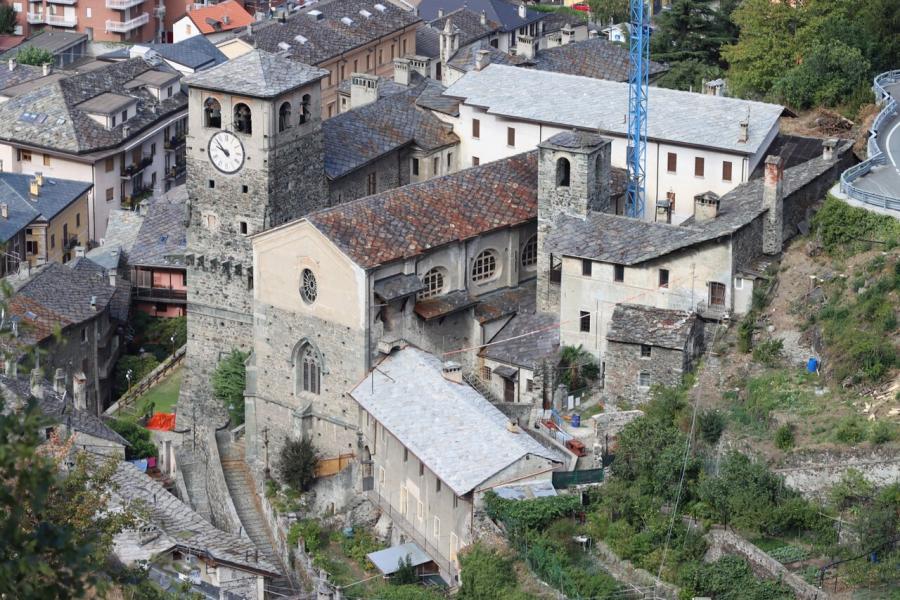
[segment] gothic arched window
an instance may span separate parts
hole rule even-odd
[[[221,105],[215,98],[207,98],[204,102],[204,126],[211,128],[221,128]]]
[[[321,379],[323,367],[321,357],[315,347],[308,343],[303,343],[294,354],[293,362],[295,385],[295,393],[304,392],[319,395],[321,390]]]
[[[560,158],[557,162],[556,182],[558,187],[569,187],[570,183],[570,163],[568,159],[564,158]]]
[[[291,106],[290,102],[285,102],[280,106],[279,113],[279,123],[278,128],[279,132],[285,131],[287,129],[291,127]]]
[[[234,108],[234,127],[235,131],[246,134],[252,134],[252,115],[250,107],[242,103],[237,103]]]

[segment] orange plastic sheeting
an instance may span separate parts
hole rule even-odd
[[[146,426],[147,429],[155,430],[170,431],[174,430],[175,426],[176,416],[174,413],[155,413],[149,420]]]

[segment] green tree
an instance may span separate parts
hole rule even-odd
[[[246,371],[245,362],[249,354],[238,350],[234,350],[218,364],[212,376],[212,384],[214,396],[227,408],[231,424],[233,427],[244,423],[244,393],[246,381]]]
[[[103,511],[112,488],[116,462],[97,463],[81,453],[66,475],[62,473],[57,462],[66,459],[69,445],[43,444],[40,433],[47,425],[35,403],[29,403],[23,411],[5,414],[0,410],[0,498],[0,593],[26,600],[82,597],[88,588],[98,582],[110,551],[113,535],[134,523],[130,512]]]
[[[722,48],[722,55],[729,65],[728,78],[731,91],[740,97],[763,97],[767,95],[776,81],[798,63],[799,55],[796,34],[802,23],[802,12],[787,2],[773,2],[769,0],[744,0],[732,14],[732,18],[740,31],[737,42]]]
[[[598,24],[604,26],[610,23],[617,23],[624,22],[629,20],[629,0],[586,0],[590,9],[592,20]]]
[[[774,441],[775,445],[778,449],[786,451],[794,447],[795,441],[795,434],[793,425],[789,423],[785,423],[776,430]]]
[[[16,58],[19,63],[36,66],[40,66],[49,63],[51,64],[55,61],[53,55],[50,51],[43,49],[30,46],[18,51]]]
[[[626,426],[619,434],[618,447],[612,469],[614,475],[636,485],[641,494],[664,500],[675,496],[681,474],[687,443],[687,437],[670,422],[644,417],[636,420]],[[685,475],[691,479],[696,472],[698,465],[696,459],[689,457]]]
[[[716,410],[707,410],[700,413],[698,417],[698,425],[700,436],[707,444],[714,445],[718,442],[725,428],[726,421],[724,415],[720,412]]]
[[[798,109],[805,109],[815,106],[835,106],[846,102],[859,90],[868,86],[871,65],[858,48],[850,47],[839,39],[831,39],[824,43],[818,44],[806,52],[802,63],[793,67],[781,78],[774,82],[772,92],[775,97],[788,105]]]
[[[397,570],[390,579],[391,583],[398,585],[413,584],[418,582],[418,578],[415,567],[412,564],[409,553],[404,558],[398,559],[398,568]]]
[[[596,358],[589,352],[580,346],[564,346],[560,352],[559,371],[560,381],[566,385],[570,393],[575,392],[587,387],[588,383],[596,379],[599,374],[599,369]]]
[[[281,452],[278,467],[279,476],[282,482],[299,492],[309,491],[315,480],[315,473],[319,458],[316,450],[311,440],[304,438],[300,440],[286,440]]]
[[[132,386],[139,382],[159,365],[159,361],[151,354],[143,355],[124,355],[119,358],[115,366],[113,380],[114,394],[118,397],[125,393]],[[128,377],[130,372],[130,384]]]
[[[477,543],[460,555],[462,578],[462,584],[457,598],[461,600],[506,600],[509,593],[515,589],[516,585],[515,572],[513,568],[513,558]]]
[[[0,7],[0,34],[8,35],[14,33],[16,25],[16,19],[17,15],[11,4],[5,4]]]
[[[111,419],[105,422],[115,431],[129,442],[130,446],[126,448],[126,460],[132,460],[158,456],[158,451],[154,443],[152,442],[150,433],[148,430],[133,422],[120,419]]]
[[[702,91],[705,83],[723,77],[725,72],[718,66],[705,63],[698,60],[690,59],[668,64],[670,69],[655,81],[659,87],[689,91]]]
[[[713,0],[674,0],[670,9],[661,13],[657,20],[657,27],[651,39],[651,55],[655,60],[667,62],[696,61],[708,65],[718,65],[720,61],[719,51],[723,45],[734,41],[722,15],[714,6]]]

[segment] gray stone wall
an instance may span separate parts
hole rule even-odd
[[[376,173],[376,193],[402,186],[410,183],[409,150],[405,148],[385,155],[373,162],[334,180],[329,180],[328,185],[329,205],[335,205],[369,195],[368,186],[368,178],[371,173]]]
[[[859,471],[870,482],[876,486],[881,487],[900,481],[900,456],[896,451],[889,448],[851,449],[822,451],[802,450],[787,455],[775,471],[785,478],[785,484],[808,497],[821,500],[825,498],[832,487],[839,482],[847,471],[851,469]]]
[[[652,346],[650,358],[641,358],[641,345],[617,342],[609,340],[605,357],[606,363],[606,395],[611,398],[625,400],[635,403],[646,402],[650,396],[650,388],[639,386],[639,374],[644,371],[650,374],[651,385],[661,384],[667,386],[674,386],[680,384],[685,368],[685,352]]]
[[[308,316],[296,314],[265,305],[258,305],[255,309],[252,336],[254,346],[252,359],[253,385],[248,385],[247,396],[252,405],[252,426],[248,419],[247,438],[247,456],[257,473],[266,467],[266,452],[269,467],[274,468],[286,439],[297,439],[304,435],[310,437],[323,457],[333,457],[339,454],[356,453],[356,407],[348,392],[367,374],[366,340],[363,332]],[[297,389],[294,357],[299,345],[309,343],[318,353],[322,360],[321,394],[315,395]]]

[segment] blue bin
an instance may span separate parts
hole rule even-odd
[[[811,357],[808,361],[807,366],[807,371],[810,373],[816,373],[818,369],[818,361],[815,357]]]
[[[580,427],[581,417],[580,419],[580,414],[576,413],[572,415],[571,421],[571,425],[574,427]]]

